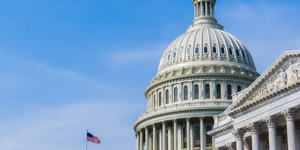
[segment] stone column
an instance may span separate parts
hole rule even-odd
[[[143,141],[143,132],[144,131],[140,130],[140,150],[143,150],[143,144],[144,146]]]
[[[190,118],[186,118],[186,126],[187,138],[186,136],[187,140],[187,150],[190,150]]]
[[[208,3],[209,2],[205,1],[205,16],[209,15],[208,14]]]
[[[210,10],[210,16],[212,16],[212,3],[210,1],[210,7],[209,12]]]
[[[149,136],[148,132],[149,132],[147,127],[145,127],[145,150],[149,150],[149,138],[148,140]]]
[[[260,144],[260,150],[267,150],[267,144],[268,138],[268,134],[264,133],[260,133],[259,136],[260,142],[259,146]]]
[[[287,129],[288,149],[289,150],[296,150],[295,129],[294,114],[295,114],[293,110],[288,108],[289,109],[285,109],[281,111],[281,114],[285,117],[286,121]]]
[[[263,119],[266,123],[268,127],[269,139],[269,150],[277,150],[276,147],[276,123],[275,124],[276,120],[275,117],[270,115],[271,116],[267,116]]]
[[[203,4],[201,0],[200,5],[200,15],[202,18],[203,14]]]
[[[137,132],[136,133],[136,150],[139,150],[139,142],[140,138],[139,134],[141,133]]]
[[[283,150],[283,143],[282,145],[283,141],[282,138],[283,140],[283,128],[276,128],[276,149],[279,150]]]
[[[248,123],[247,128],[249,128],[251,130],[252,136],[251,134],[252,140],[252,150],[259,150],[259,135],[258,130],[259,128],[258,123],[254,122],[249,124]]]
[[[236,141],[236,150],[243,150],[243,139],[244,131],[241,129],[236,129],[236,130],[232,132],[235,137]]]
[[[162,144],[161,142],[162,146],[162,150],[166,150],[167,149],[166,145],[167,147],[166,142],[166,127],[165,122],[162,122]]]
[[[199,3],[197,1],[196,6],[196,17],[199,17]]]
[[[244,137],[244,141],[243,142],[244,146],[244,150],[251,150],[251,137]]]
[[[156,144],[157,146],[156,142],[157,140],[156,137],[157,139],[156,134],[156,127],[154,123],[153,125],[153,150],[156,150]]]
[[[196,12],[197,8],[197,6],[198,5],[194,4],[194,18],[196,18],[197,14]]]
[[[175,119],[173,120],[174,126],[174,150],[177,150],[177,144],[178,146],[177,141],[177,120]]]
[[[194,136],[193,123],[191,123],[190,126],[190,141],[191,145],[190,143],[191,147],[191,150],[195,149],[194,148]]]
[[[205,137],[204,128],[204,117],[200,117],[200,144],[201,150],[205,150],[205,144],[204,135]]]
[[[235,150],[236,148],[236,142],[232,142],[234,143],[230,143],[226,144],[226,146],[228,150]]]
[[[159,145],[158,145],[160,150],[164,149],[163,148],[163,144],[161,143],[163,143],[162,138],[162,128],[160,128],[159,133],[159,137],[160,135],[159,140]]]
[[[172,134],[171,130],[171,126],[168,126],[168,150],[171,150],[172,148],[172,135],[171,132]]]

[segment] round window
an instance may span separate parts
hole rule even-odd
[[[204,47],[204,53],[207,53],[208,52],[207,47]]]
[[[196,47],[195,52],[197,55],[199,53],[199,49],[200,48]]]
[[[216,48],[217,47],[213,47],[213,53],[217,53]]]
[[[224,55],[225,51],[225,50],[222,46],[221,51]]]

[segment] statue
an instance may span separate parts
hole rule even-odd
[[[277,78],[274,82],[274,90],[276,90],[286,85],[287,80],[286,77],[286,73],[281,69],[280,68],[279,75],[278,73]]]
[[[272,92],[274,87],[273,83],[270,81],[267,83],[267,89],[268,93]]]
[[[293,62],[289,62],[289,66],[290,65],[288,69],[286,70],[287,80],[287,84],[289,84],[297,80],[298,78],[298,67],[294,66],[296,65],[291,63]]]

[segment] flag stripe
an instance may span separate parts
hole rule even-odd
[[[92,135],[91,133],[87,132],[87,141],[98,144],[102,143],[101,142],[98,138],[98,137]]]

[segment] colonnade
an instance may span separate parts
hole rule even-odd
[[[277,116],[270,115],[265,117],[263,121],[267,127],[267,131],[265,131],[261,128],[265,125],[259,122],[262,120],[255,122],[251,123],[247,125],[248,130],[242,128],[234,130],[233,134],[234,134],[236,141],[233,143],[228,143],[226,146],[226,149],[249,150],[252,146],[252,150],[300,150],[300,131],[295,125],[295,113],[293,109],[285,109],[281,111],[282,116],[281,118]],[[276,123],[279,119],[283,119],[282,118],[283,117],[286,123],[285,127]],[[249,137],[244,137],[246,132],[250,130],[251,136]],[[234,147],[231,145],[235,145]],[[219,149],[225,148],[224,147]]]
[[[206,134],[207,126],[213,126],[213,117],[200,117],[198,118],[186,118],[170,120],[152,124],[152,125],[141,128],[140,130],[136,132],[136,150],[183,150],[181,149],[188,150],[194,150],[195,148],[200,150],[204,150],[208,148],[212,150],[213,142],[212,137]],[[207,140],[207,138],[208,137],[211,139]]]
[[[198,1],[194,3],[195,18],[198,17],[204,17],[206,16],[215,17],[214,12],[214,3],[207,1]]]

